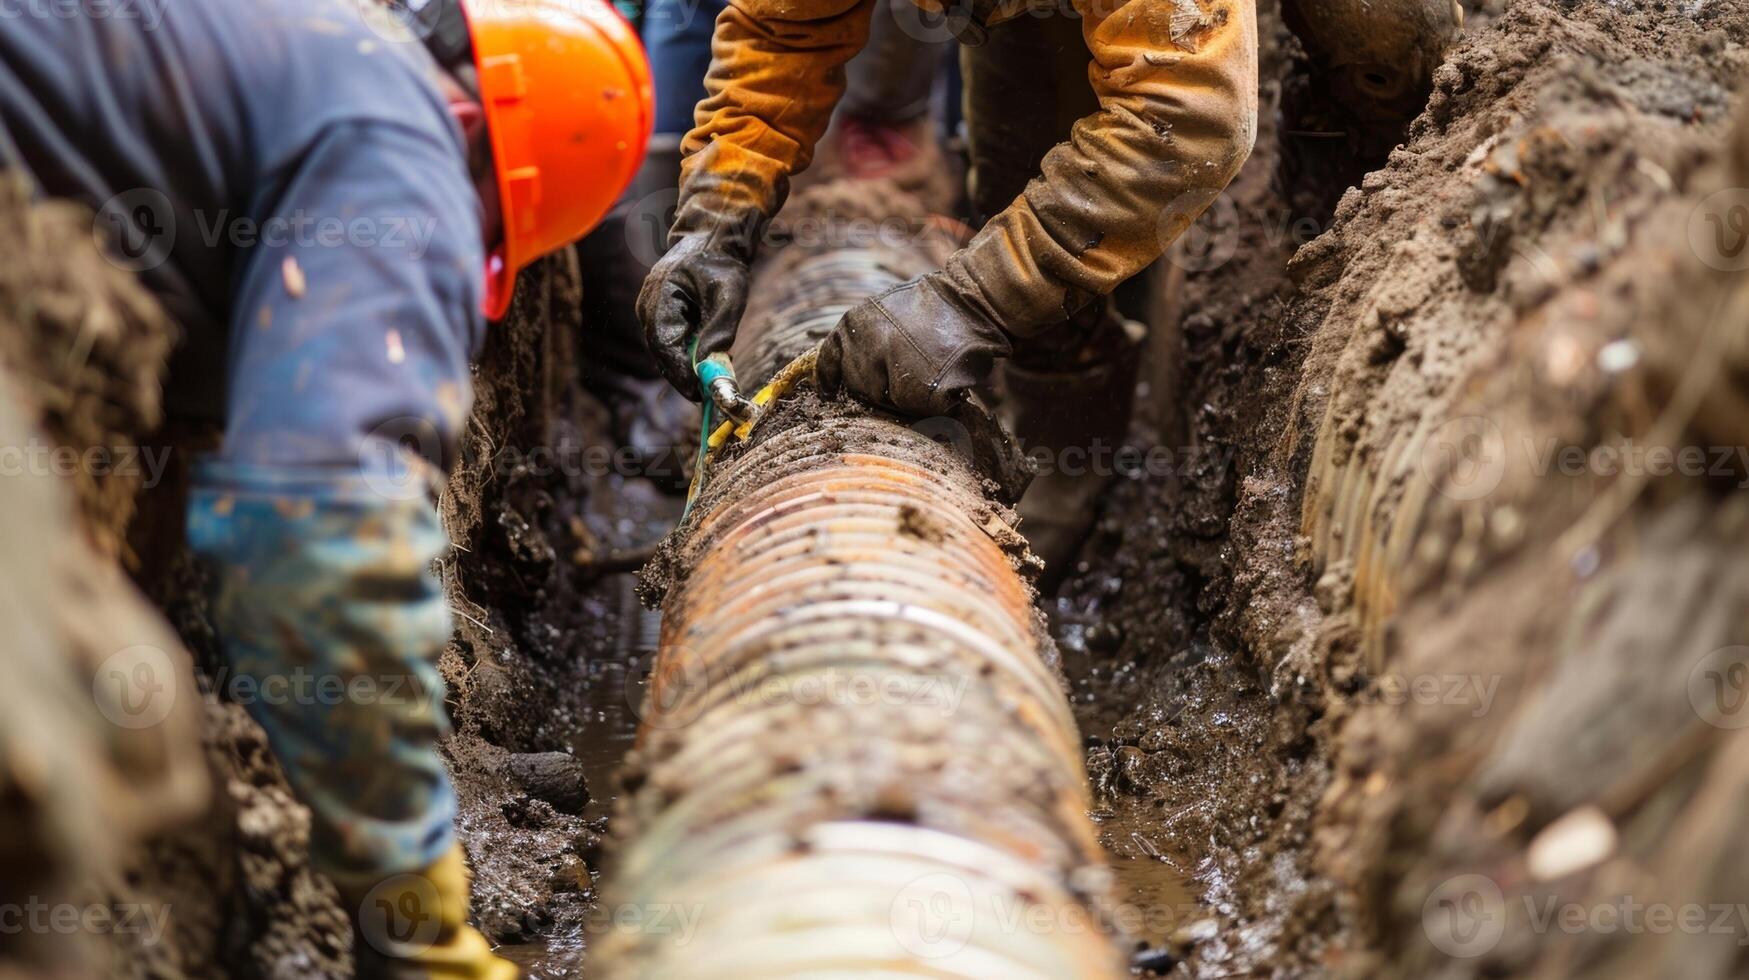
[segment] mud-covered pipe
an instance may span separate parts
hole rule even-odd
[[[662,638],[617,823],[601,910],[616,924],[591,954],[591,969],[609,977],[882,976],[1096,978],[1128,973],[1100,916],[1109,883],[1092,823],[1080,744],[1054,656],[1022,574],[1024,549],[1011,511],[989,498],[977,472],[955,452],[905,425],[803,391],[762,418],[747,443],[720,451],[692,515],[646,574],[649,587],[664,594]],[[813,341],[851,301],[939,262],[942,242],[926,235],[900,246],[789,251],[759,271],[736,357],[744,373],[760,379]]]

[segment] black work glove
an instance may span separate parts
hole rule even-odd
[[[683,203],[672,233],[670,248],[651,270],[640,291],[636,305],[648,345],[659,370],[674,387],[695,403],[703,397],[693,365],[713,354],[731,348],[748,299],[749,271],[757,240],[765,225],[764,215],[751,209],[725,213],[698,197]]]
[[[865,301],[848,311],[821,345],[815,368],[816,384],[828,396],[843,389],[869,403],[914,418],[952,416],[964,400],[964,393],[985,381],[997,360],[1010,356],[1011,343],[975,292],[947,273],[936,272],[914,279]]]

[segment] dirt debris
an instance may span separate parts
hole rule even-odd
[[[944,539],[948,531],[947,527],[937,518],[914,506],[906,505],[899,512],[898,530],[900,534],[915,537],[923,541],[938,542]]]

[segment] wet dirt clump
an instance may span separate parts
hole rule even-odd
[[[1741,975],[1743,931],[1560,929],[1545,909],[1729,907],[1749,894],[1749,874],[1736,854],[1749,778],[1729,691],[1745,629],[1743,464],[1725,451],[1749,443],[1741,274],[1707,264],[1731,249],[1732,187],[1749,186],[1749,141],[1730,121],[1749,62],[1745,3],[1522,0],[1485,9],[1439,75],[1432,103],[1385,159],[1318,151],[1329,132],[1300,126],[1295,51],[1266,0],[1265,107],[1256,155],[1159,275],[1147,414],[1133,438],[1155,452],[1120,477],[1074,576],[1045,602],[1083,735],[1102,842],[1115,859],[1145,969],[1190,974]],[[490,334],[462,463],[441,503],[456,549],[442,568],[459,634],[442,662],[458,731],[448,744],[481,927],[544,977],[580,971],[615,769],[631,742],[654,632],[624,573],[592,560],[649,544],[678,514],[678,502],[588,461],[610,426],[573,380],[586,343],[569,256],[528,277],[515,314]],[[212,685],[198,703],[212,804],[188,826],[155,834],[119,874],[132,896],[173,906],[168,940],[150,949],[118,947],[116,971],[252,976],[346,975],[351,938],[344,911],[306,861],[308,822],[243,710]],[[93,369],[66,380],[54,438],[91,446],[153,418],[145,386],[167,343],[126,308],[101,332],[75,289],[47,348],[0,340],[4,356]],[[141,547],[142,577],[211,680],[221,669],[187,561]],[[1623,469],[1635,447],[1704,453],[1692,472]],[[133,494],[96,487],[98,525],[125,525]]]
[[[149,474],[156,478],[164,464],[164,451],[143,443],[162,421],[161,379],[178,329],[126,269],[113,263],[92,245],[94,220],[81,206],[56,200],[29,207],[30,188],[23,180],[10,176],[0,179],[0,207],[22,218],[10,227],[11,254],[0,268],[0,287],[9,298],[9,329],[0,332],[0,360],[16,379],[15,393],[26,400],[44,435],[19,447],[68,480],[86,526],[102,553],[118,557],[124,553],[123,532],[132,517],[136,495]]]

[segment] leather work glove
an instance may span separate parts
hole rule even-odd
[[[968,389],[977,387],[988,377],[996,361],[1010,355],[1012,346],[973,286],[946,272],[928,274],[890,289],[850,309],[822,343],[815,366],[816,384],[824,394],[834,395],[845,388],[872,404],[914,418],[952,415]]]
[[[703,396],[693,365],[714,353],[730,349],[747,302],[749,273],[755,242],[765,223],[764,215],[751,209],[725,212],[710,205],[709,199],[694,198],[685,202],[671,234],[671,245],[647,277],[637,299],[637,311],[650,350],[661,373],[681,393],[697,403]]]
[[[1006,351],[1007,337],[1029,337],[1052,327],[1150,264],[1222,193],[1249,154],[1256,129],[1258,83],[1256,9],[1251,0],[1126,0],[1112,5],[1073,0],[1090,56],[1088,79],[1101,109],[1075,123],[1069,138],[1045,155],[1037,178],[937,275],[900,288],[847,314],[824,354],[825,379],[872,401],[907,410],[939,406],[946,393],[964,389]],[[844,87],[843,66],[866,40],[874,0],[731,0],[714,27],[713,59],[695,129],[683,141],[683,203],[705,177],[716,199],[774,215],[790,175],[804,169]],[[696,398],[697,383],[689,376],[676,381]],[[1024,4],[998,5],[1017,15]]]
[[[714,27],[712,62],[704,82],[707,97],[697,106],[698,125],[682,139],[681,196],[668,252],[647,277],[637,305],[649,346],[664,376],[690,399],[702,400],[693,364],[732,345],[746,303],[748,270],[767,219],[778,211],[787,193],[789,175],[804,170],[845,86],[843,67],[866,41],[874,0],[730,0]]]

